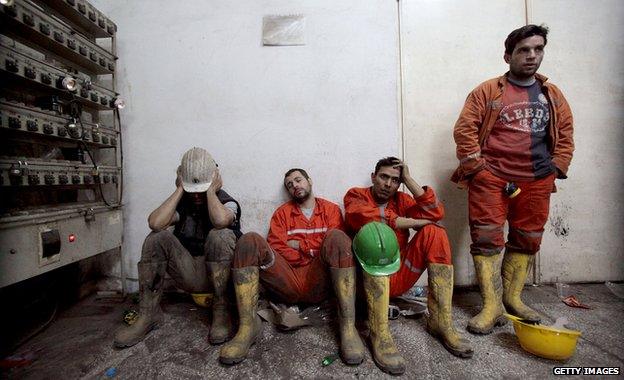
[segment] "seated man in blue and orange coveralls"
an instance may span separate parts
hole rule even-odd
[[[237,335],[221,349],[219,360],[225,364],[235,364],[244,360],[250,347],[261,332],[261,322],[256,313],[258,301],[258,288],[261,281],[270,299],[290,304],[299,303],[318,303],[330,297],[333,289],[338,301],[341,358],[346,364],[359,365],[364,359],[364,346],[355,327],[355,264],[351,250],[351,239],[343,232],[344,226],[341,211],[336,204],[314,196],[311,179],[305,170],[296,168],[285,172],[284,185],[291,199],[279,207],[273,214],[267,239],[253,232],[243,235],[236,245],[231,271],[235,289],[240,321]]]

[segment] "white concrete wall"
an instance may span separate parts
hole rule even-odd
[[[624,136],[624,37],[624,2],[617,0],[601,0],[596,2],[580,0],[554,0],[542,1],[532,0],[529,9],[529,22],[547,24],[551,29],[542,71],[564,91],[574,113],[576,150],[567,181],[557,181],[559,191],[551,199],[551,213],[542,249],[541,268],[543,281],[551,282],[558,278],[567,282],[618,280],[624,280],[624,220],[622,206],[624,178],[622,169]]]
[[[96,0],[93,4],[119,24],[119,90],[127,99],[128,107],[123,111],[125,159],[125,221],[124,268],[135,278],[141,243],[148,232],[146,217],[173,189],[174,172],[180,156],[189,146],[198,145],[211,151],[220,164],[227,190],[242,202],[244,230],[265,233],[271,213],[286,198],[281,185],[283,171],[296,165],[311,170],[317,194],[339,203],[347,187],[367,184],[372,164],[381,156],[403,152],[418,180],[435,187],[447,206],[447,223],[454,251],[458,285],[474,283],[471,259],[468,254],[467,197],[448,180],[456,164],[451,130],[468,92],[482,81],[508,70],[503,60],[503,41],[510,30],[525,23],[526,13],[530,21],[550,25],[551,33],[541,71],[564,90],[575,114],[577,148],[567,181],[558,181],[559,192],[554,195],[541,256],[542,281],[596,281],[624,279],[621,231],[622,170],[623,75],[623,3],[617,0],[530,0],[400,1],[402,25],[402,71],[398,66],[398,22],[396,1],[287,1],[237,2],[192,0],[176,3],[162,0],[123,2]],[[302,14],[306,16],[306,47],[261,47],[262,16],[271,14]],[[397,93],[399,72],[403,77],[403,133],[399,133]]]
[[[266,233],[271,212],[287,197],[282,186],[283,173],[292,166],[309,169],[317,195],[342,203],[342,197],[349,187],[368,184],[372,166],[381,156],[398,154],[399,143],[397,102],[398,54],[397,10],[395,1],[302,1],[278,0],[257,2],[199,1],[174,2],[161,0],[116,2],[99,0],[93,4],[118,24],[119,89],[129,104],[123,111],[125,170],[125,218],[124,267],[129,276],[135,278],[142,242],[148,231],[146,218],[174,189],[175,170],[183,151],[194,145],[207,148],[219,163],[226,190],[243,203],[243,230]],[[265,47],[261,46],[262,16],[271,14],[303,14],[306,18],[305,47]],[[136,289],[136,282],[130,282],[129,289]]]
[[[542,282],[624,280],[623,221],[620,204],[622,197],[622,163],[624,78],[624,44],[621,38],[624,33],[624,3],[616,0],[593,2],[582,0],[570,1],[534,0],[528,2],[529,22],[548,25],[551,29],[545,57],[540,71],[561,88],[571,105],[575,119],[576,152],[569,171],[569,179],[557,182],[558,192],[552,196],[550,219],[546,226],[540,257],[540,276]],[[468,93],[482,81],[506,72],[508,67],[503,60],[503,42],[509,32],[525,23],[525,0],[490,1],[486,0],[468,0],[460,2],[450,0],[428,1],[402,0],[401,13],[405,158],[421,181],[434,186],[447,207],[446,224],[449,230],[456,268],[456,284],[474,283],[472,261],[468,252],[470,240],[467,218],[467,192],[455,188],[449,179],[457,164],[452,129]]]

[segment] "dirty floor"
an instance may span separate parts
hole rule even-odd
[[[244,362],[234,367],[221,366],[217,360],[219,347],[207,344],[208,313],[191,302],[190,297],[170,296],[163,302],[165,322],[142,342],[133,347],[121,350],[112,347],[113,332],[121,323],[121,316],[124,310],[135,306],[128,300],[123,303],[99,300],[92,296],[59,313],[49,327],[17,349],[12,356],[26,358],[24,365],[0,372],[0,378],[52,379],[107,378],[107,373],[121,379],[194,379],[217,378],[221,379],[360,378],[390,378],[377,368],[369,355],[361,366],[349,367],[337,360],[329,366],[321,367],[321,359],[338,350],[333,325],[308,327],[289,333],[280,332],[266,322],[261,337]],[[624,359],[624,300],[615,296],[604,284],[571,285],[571,291],[582,303],[592,306],[591,310],[568,307],[558,299],[556,289],[550,285],[525,288],[524,299],[552,320],[560,316],[567,316],[570,325],[583,332],[575,355],[565,363],[538,358],[522,350],[510,323],[489,336],[468,335],[474,346],[475,353],[473,359],[460,359],[451,355],[434,339],[426,333],[423,319],[400,318],[391,322],[391,329],[399,348],[408,363],[404,378],[474,379],[493,378],[541,379],[554,377],[553,368],[557,366],[619,367],[621,379]],[[467,320],[479,310],[480,298],[475,290],[456,290],[454,302],[455,325],[464,331]]]

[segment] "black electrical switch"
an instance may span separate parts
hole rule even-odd
[[[33,17],[32,15],[26,14],[24,13],[22,17],[24,24],[25,24],[32,27],[35,26],[35,22]]]
[[[28,175],[28,183],[31,185],[36,185],[40,184],[40,179],[38,175],[36,174],[31,174],[33,175]]]
[[[19,70],[18,66],[16,61],[8,59],[6,59],[5,62],[5,66],[6,70],[10,72],[17,73]]]
[[[29,67],[25,67],[27,68],[24,68],[24,76],[30,79],[36,79],[36,72],[33,68]]]
[[[51,85],[52,83],[52,79],[50,75],[48,74],[42,73],[40,77],[42,83],[43,83],[47,85]]]
[[[64,43],[65,42],[65,38],[61,32],[55,31],[53,34],[53,39],[60,43]]]
[[[39,29],[41,33],[47,36],[49,36],[51,31],[50,32],[50,27],[49,25],[44,23],[40,23],[39,25]]]
[[[9,117],[8,120],[8,125],[10,129],[21,129],[21,123],[20,119],[13,117]]]

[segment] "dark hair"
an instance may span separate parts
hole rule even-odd
[[[526,38],[537,35],[543,37],[545,46],[547,42],[547,36],[549,29],[543,24],[539,26],[533,24],[529,24],[515,30],[510,33],[506,39],[504,43],[505,49],[505,54],[512,54],[514,50],[517,43]]]
[[[379,170],[381,167],[394,166],[401,162],[398,158],[391,156],[380,159],[375,166],[375,170],[373,174],[377,174]],[[402,167],[399,169],[402,175]]]
[[[298,171],[302,174],[305,179],[309,179],[309,175],[308,174],[304,169],[298,168],[293,168],[289,170],[284,174],[284,179],[294,172]]]

